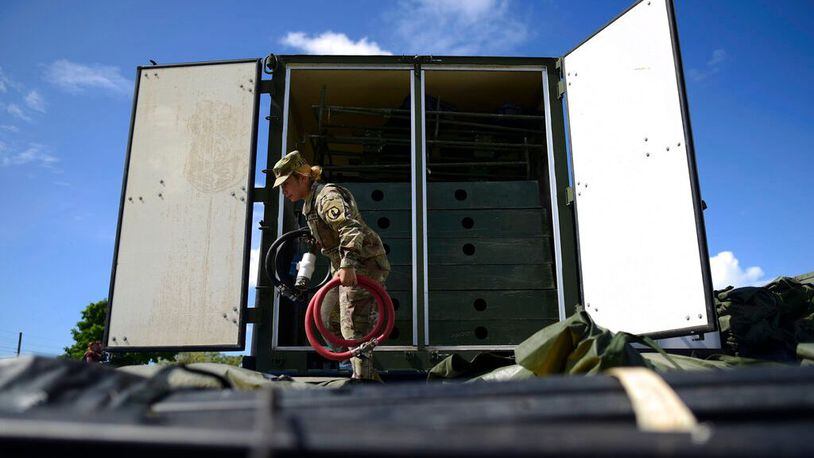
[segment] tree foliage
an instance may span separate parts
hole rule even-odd
[[[121,353],[110,353],[110,364],[116,366],[147,364],[153,362],[164,364],[186,364],[208,362],[240,366],[242,356],[230,356],[215,352],[184,352],[180,353],[166,352],[135,352]],[[64,348],[65,353],[62,357],[82,360],[90,342],[103,340],[108,301],[105,299],[88,305],[82,312],[82,316],[76,327],[71,330],[74,341],[72,346]]]
[[[90,342],[103,340],[108,301],[105,299],[94,303],[90,303],[82,312],[82,317],[71,331],[74,341],[73,345],[64,348],[65,354],[62,356],[71,359],[82,359]],[[151,362],[157,362],[162,359],[171,361],[175,359],[176,353],[170,352],[135,352],[121,353],[110,353],[110,365],[121,366],[137,364],[147,364]]]
[[[242,356],[231,356],[216,352],[183,352],[176,355],[174,361],[167,361],[182,364],[202,363],[205,362],[225,364],[236,366],[241,366]]]

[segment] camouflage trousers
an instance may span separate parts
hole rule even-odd
[[[369,333],[378,318],[376,302],[371,293],[361,286],[348,287],[340,286],[331,290],[325,297],[320,310],[321,318],[326,327],[337,335],[341,334],[344,339],[359,339]],[[384,286],[390,269],[386,256],[378,256],[367,260],[356,270],[356,274],[367,276]],[[355,357],[350,360],[353,370],[353,377],[358,378],[378,380],[378,376],[374,368],[372,352],[362,358]]]

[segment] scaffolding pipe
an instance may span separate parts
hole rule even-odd
[[[408,139],[377,137],[337,136],[310,134],[308,138],[318,138],[323,139],[328,143],[354,144],[381,145],[389,143],[394,144],[410,144],[412,140]],[[426,144],[435,144],[445,146],[457,146],[483,148],[514,149],[515,148],[523,149],[527,148],[542,149],[546,145],[538,144],[506,143],[500,142],[457,141],[450,140],[427,140]]]
[[[534,120],[541,121],[546,118],[541,115],[521,115],[493,113],[464,112],[440,110],[429,110],[425,111],[425,115],[454,116],[483,118],[502,119],[525,120]],[[333,106],[327,106],[326,109],[330,112],[347,113],[377,116],[383,114],[392,116],[392,114],[410,114],[411,110],[405,109],[381,108],[351,107]],[[312,108],[319,108],[319,105],[313,105]]]

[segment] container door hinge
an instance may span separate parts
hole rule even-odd
[[[566,85],[564,80],[560,80],[559,82],[558,80],[557,91],[558,95],[557,96],[560,100],[565,93],[566,91]]]
[[[266,202],[270,200],[270,193],[268,188],[264,187],[255,187],[253,190],[253,201],[258,203],[262,202]]]
[[[574,194],[574,190],[573,188],[569,186],[570,187],[566,187],[566,206],[572,206],[575,200]]]
[[[269,94],[274,95],[274,90],[273,81],[271,80],[261,80],[259,83],[259,92],[262,94]]]
[[[558,58],[556,62],[555,67],[559,76],[557,87],[557,95],[558,99],[562,98],[566,91],[566,83],[563,77],[563,73],[562,69],[563,67],[563,63],[562,58]]]
[[[259,323],[261,318],[259,308],[246,308],[245,311],[245,323]]]

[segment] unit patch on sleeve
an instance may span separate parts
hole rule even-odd
[[[330,200],[325,204],[325,208],[324,213],[328,221],[332,223],[341,223],[346,219],[343,201],[336,199],[338,200]]]

